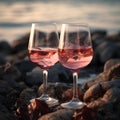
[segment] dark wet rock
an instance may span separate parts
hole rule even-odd
[[[100,65],[104,65],[104,63],[108,60],[112,58],[120,58],[120,52],[118,52],[120,48],[120,36],[119,32],[118,34],[111,35],[107,35],[104,31],[101,33],[96,31],[94,32],[93,32],[92,36],[92,40],[94,52],[94,55],[92,63],[95,65],[100,66]]]
[[[16,120],[16,119],[13,113],[4,106],[5,105],[0,104],[0,120]]]
[[[10,45],[7,41],[1,41],[0,44],[0,52],[7,53],[5,54],[11,53],[12,49]]]
[[[91,33],[92,37],[92,39],[94,39],[102,37],[102,38],[106,36],[107,35],[107,31],[105,30],[96,30]]]
[[[29,72],[34,68],[37,66],[28,60],[22,60],[18,62],[13,65],[16,66],[19,71],[20,71],[23,76],[28,72]]]
[[[71,72],[70,74],[70,70],[68,73],[68,70],[64,68],[58,63],[59,64],[57,64],[49,69],[48,72],[48,82],[55,83],[57,82],[70,83],[73,81],[72,74]],[[26,73],[25,82],[27,85],[31,86],[35,85],[39,85],[39,84],[43,83],[43,75],[42,71],[39,67],[35,67],[32,71]]]
[[[6,95],[5,103],[4,103],[6,107],[7,108],[12,111],[13,109],[14,111],[14,106],[19,95],[19,92],[15,90],[13,90]]]
[[[0,67],[0,76],[3,81],[7,83],[5,84],[9,84],[10,87],[16,89],[17,90],[21,90],[22,89],[22,85],[21,87],[18,82],[20,78],[21,74],[19,70],[14,66],[8,63]]]
[[[8,55],[4,57],[7,62],[13,64],[19,61],[20,61],[17,55],[10,55],[12,54]]]
[[[6,112],[6,113],[10,111],[2,104],[0,104],[0,109],[1,107],[0,112]]]
[[[100,38],[102,37],[98,38],[94,38],[92,39],[92,43],[94,50],[102,43],[105,41],[105,38]]]
[[[28,51],[24,50],[16,54],[15,55],[19,58],[17,59],[22,59],[20,60],[24,59],[27,55],[28,57]]]
[[[65,68],[59,63],[58,63],[49,70],[48,79],[49,82],[57,82],[70,83],[72,82],[72,74],[69,70]]]
[[[42,70],[38,67],[34,68],[31,72],[27,72],[25,80],[25,83],[29,86],[40,85],[43,81],[42,74]]]
[[[6,79],[4,80],[9,79],[13,79],[14,80],[19,78],[21,74],[17,68],[9,63],[5,63],[7,64],[0,66],[0,72],[2,79]]]
[[[117,43],[118,45],[120,38],[120,33],[116,33],[116,34],[106,36],[106,37],[108,40],[109,41],[114,42],[112,43]]]
[[[2,80],[0,80],[0,94],[5,96],[6,95],[13,90],[12,86],[11,88],[8,83]]]
[[[0,54],[0,65],[2,65],[6,64],[7,61],[6,60],[3,54]]]
[[[19,92],[20,92],[28,87],[22,79],[21,81],[17,83],[17,87],[15,89]]]
[[[24,50],[27,50],[29,37],[29,34],[27,34],[25,35],[19,39],[13,41],[12,45],[13,51],[14,54],[20,52]]]
[[[30,102],[31,99],[32,101],[32,99],[37,97],[37,93],[34,89],[30,88],[27,88],[23,90],[20,94],[19,98],[20,98],[28,102]]]
[[[5,96],[1,95],[0,96],[0,104],[4,104],[5,100]]]
[[[5,112],[0,112],[0,119],[3,120],[9,120],[7,119],[11,120],[15,120],[15,117],[10,114],[11,113]]]
[[[50,46],[58,46],[58,41],[57,43],[58,39],[58,36],[56,36],[56,32],[51,32],[51,33],[48,37],[47,35],[47,39],[48,39],[52,42],[48,43],[52,45]]]
[[[95,50],[96,54],[99,55],[99,59],[102,64],[103,64],[108,60],[112,58],[113,58],[117,57],[115,56],[117,51],[120,49],[117,47],[115,47],[117,46],[112,43],[105,41],[103,42],[98,46],[97,47]]]

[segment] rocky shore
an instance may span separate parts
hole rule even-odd
[[[94,56],[91,64],[79,72],[79,77],[90,76],[91,72],[97,74],[97,76],[89,81],[83,84],[79,84],[79,88],[78,90],[79,94],[79,98],[88,104],[81,110],[71,111],[73,110],[66,110],[60,107],[60,105],[51,108],[43,101],[38,101],[36,100],[32,103],[30,103],[30,100],[40,95],[43,89],[42,84],[42,73],[41,69],[31,62],[28,57],[28,53],[27,48],[28,44],[29,34],[27,34],[19,39],[13,41],[10,45],[7,41],[3,40],[0,41],[0,109],[0,120],[60,120],[119,120],[120,116],[120,51],[120,32],[113,35],[108,35],[106,30],[98,30],[92,33],[92,40],[94,52]],[[65,102],[70,100],[72,96],[72,76],[70,72],[58,63],[54,67],[49,70],[49,79],[48,94],[58,99],[59,99],[59,103]]]

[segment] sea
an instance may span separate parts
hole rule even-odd
[[[51,22],[55,22],[59,25],[63,23],[69,22],[78,23],[85,23],[89,24],[90,28],[94,30],[98,29],[107,30],[109,34],[114,34],[112,33],[120,32],[120,0],[0,0],[0,40],[6,40],[10,42],[19,38],[29,32],[30,32],[31,24],[35,22],[39,22],[43,23],[44,22],[48,23]]]

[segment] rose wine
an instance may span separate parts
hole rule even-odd
[[[58,50],[59,60],[62,64],[64,66],[67,68],[72,70],[76,70],[82,68],[86,66],[91,62],[93,55],[93,51],[92,47],[82,47],[78,49],[60,49]]]
[[[54,64],[58,62],[58,58],[57,49],[45,48],[43,49],[38,48],[30,50],[29,51],[29,57],[31,61],[39,65],[41,69],[47,69],[54,65]]]

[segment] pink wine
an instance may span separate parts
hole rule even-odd
[[[54,65],[54,64],[58,62],[58,58],[57,49],[45,48],[43,49],[38,48],[34,49],[33,48],[30,52],[29,50],[29,57],[31,61],[39,65],[41,69],[47,69]]]
[[[58,52],[59,60],[63,66],[64,66],[69,69],[74,70],[76,70],[82,68],[86,66],[91,62],[93,55],[93,51],[92,47],[82,47],[78,49],[59,49]]]

